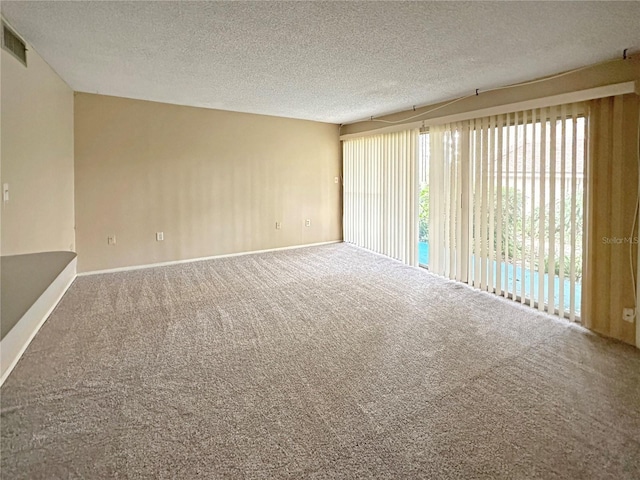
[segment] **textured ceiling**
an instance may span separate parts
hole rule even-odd
[[[640,2],[143,2],[59,2],[2,1],[1,9],[4,16],[74,90],[179,104],[341,123],[449,99],[481,89],[522,81],[613,58],[625,48],[640,49]]]

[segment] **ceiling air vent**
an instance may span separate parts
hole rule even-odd
[[[27,51],[25,43],[8,27],[3,23],[2,26],[3,30],[2,41],[2,47],[13,55],[19,60],[26,66],[27,65],[26,52]]]

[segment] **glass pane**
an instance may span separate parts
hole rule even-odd
[[[428,132],[420,135],[419,139],[420,143],[419,162],[419,186],[420,190],[419,203],[419,264],[423,266],[428,266],[429,262],[429,164],[430,138]]]

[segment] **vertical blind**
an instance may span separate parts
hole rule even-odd
[[[416,203],[417,187],[418,130],[410,130],[343,141],[343,172],[344,178],[343,219],[344,241],[397,259],[409,265],[417,265],[417,234],[418,212]]]
[[[430,128],[429,185],[429,231],[430,253],[429,268],[434,272],[452,279],[466,282],[482,290],[493,292],[574,320],[580,309],[577,287],[581,277],[582,255],[582,227],[585,124],[582,103],[515,112]]]

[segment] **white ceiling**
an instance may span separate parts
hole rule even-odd
[[[623,48],[640,49],[640,2],[185,2],[61,2],[2,1],[2,14],[74,90],[186,105],[342,123],[449,99],[481,89],[522,81],[621,56]]]

